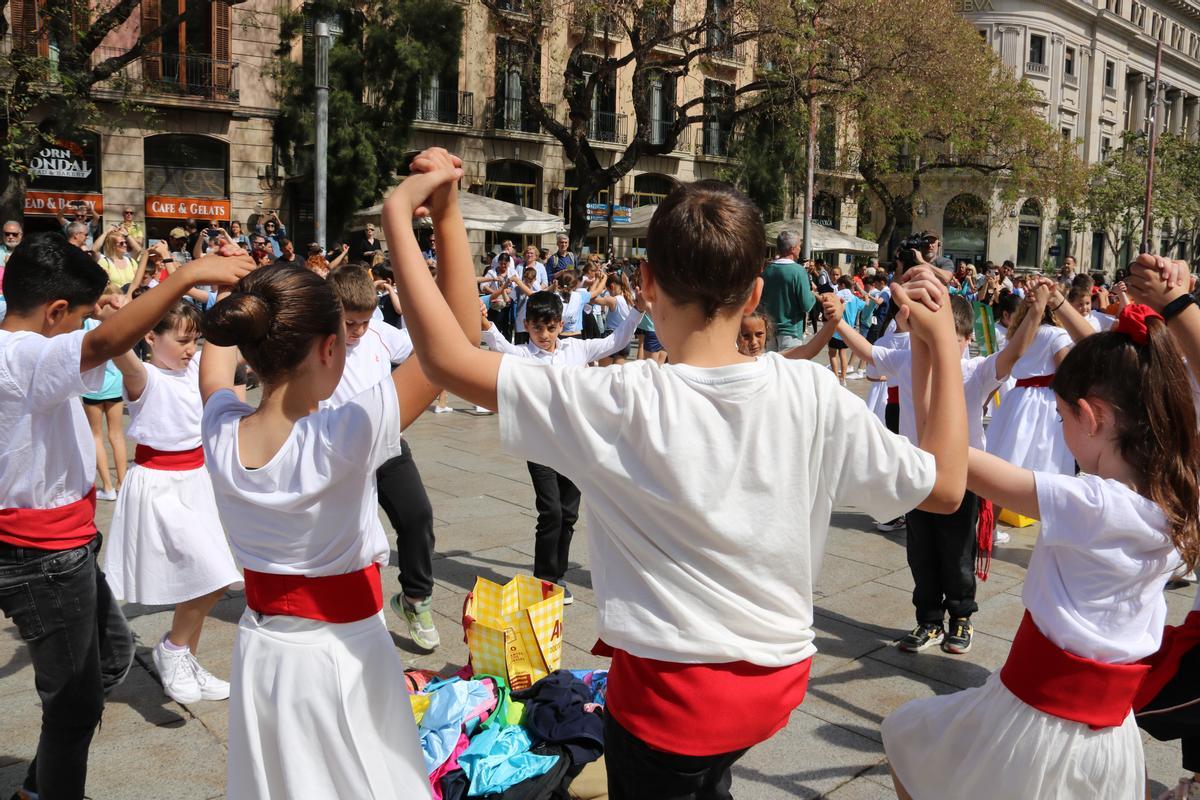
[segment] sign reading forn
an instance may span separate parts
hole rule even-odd
[[[103,215],[103,195],[96,193],[77,193],[27,190],[25,194],[24,211],[25,215],[40,216],[55,216],[60,210],[65,214],[72,214],[75,210],[70,204],[77,201],[85,202],[91,215],[98,216]]]
[[[99,136],[90,132],[82,132],[69,136],[60,137],[53,143],[41,149],[29,162],[30,177],[30,187],[38,191],[86,193],[94,193],[100,191],[100,153]]]
[[[173,219],[194,218],[202,220],[230,220],[230,201],[225,199],[173,197],[168,196],[150,195],[145,199],[145,214],[147,218],[166,218]]]
[[[967,13],[989,11],[994,11],[992,0],[954,0],[954,7],[957,12],[962,13]]]

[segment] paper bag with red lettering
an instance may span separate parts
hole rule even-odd
[[[474,589],[466,598],[463,614],[463,625],[473,670],[477,674],[505,675],[513,691],[524,689],[561,667],[563,608],[563,589],[558,585],[520,574],[503,586],[478,577]]]

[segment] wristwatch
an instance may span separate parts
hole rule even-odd
[[[1188,306],[1196,304],[1196,300],[1190,293],[1185,293],[1169,303],[1163,308],[1162,316],[1165,321],[1168,321],[1186,309]]]

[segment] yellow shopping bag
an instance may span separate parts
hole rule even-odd
[[[464,605],[463,624],[473,669],[476,674],[505,675],[513,691],[521,691],[561,667],[563,608],[563,589],[558,585],[526,575],[519,575],[503,586],[479,577]]]

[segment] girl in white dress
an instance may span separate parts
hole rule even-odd
[[[1200,440],[1187,372],[1163,319],[1142,305],[1124,310],[1115,331],[1093,335],[1079,343],[1058,367],[1052,386],[1065,439],[1084,472],[1079,477],[1021,469],[976,449],[970,451],[968,489],[1042,523],[1022,593],[1027,611],[1004,667],[979,688],[909,702],[883,721],[883,739],[900,798],[937,798],[1080,800],[1100,797],[1127,800],[1145,797],[1142,744],[1131,707],[1149,667],[1140,661],[1158,649],[1167,611],[1162,588],[1181,558],[1191,567],[1200,553]]]
[[[145,364],[133,351],[113,360],[122,377],[123,395],[131,418],[127,436],[137,442],[135,461],[118,496],[106,552],[105,573],[116,599],[148,605],[176,605],[171,627],[151,653],[166,694],[179,703],[228,699],[230,684],[206,671],[196,658],[204,620],[227,589],[241,582],[222,527],[200,444],[201,401],[196,343],[200,328],[200,315],[195,306],[181,299],[146,337],[152,359]]]
[[[382,614],[380,566],[387,563],[390,549],[377,512],[375,468],[401,453],[401,433],[439,393],[426,379],[416,358],[409,358],[387,377],[336,408],[318,409],[340,383],[346,356],[345,329],[338,301],[328,283],[302,267],[280,266],[252,272],[208,312],[203,325],[207,343],[201,361],[204,449],[221,513],[237,560],[245,569],[247,608],[240,621],[233,656],[227,775],[228,798],[428,798],[430,788],[403,677],[403,666]],[[427,151],[412,162],[417,175],[392,194],[408,204],[420,199],[438,212],[439,278],[463,331],[477,342],[480,328],[469,249],[453,193],[462,165],[443,151]],[[232,392],[236,345],[263,382],[263,398],[257,410],[239,401]]]
[[[1067,355],[1072,343],[1070,335],[1055,323],[1052,308],[1048,307],[1033,342],[1013,368],[1011,376],[1016,382],[995,411],[987,434],[987,452],[1026,470],[1071,475],[1075,473],[1075,461],[1064,439],[1050,383],[1057,367]],[[1017,330],[1029,306],[1022,305],[1014,315],[1009,330]]]

